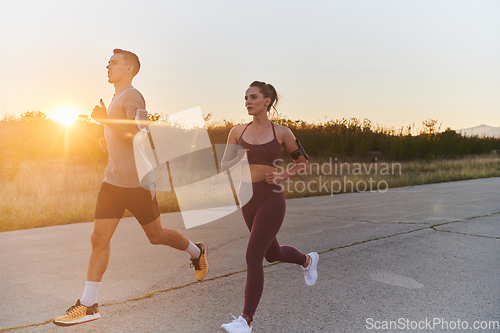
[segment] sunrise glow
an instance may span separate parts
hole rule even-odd
[[[56,121],[60,123],[65,126],[71,126],[78,118],[79,113],[77,109],[74,108],[69,106],[59,108],[56,112]]]

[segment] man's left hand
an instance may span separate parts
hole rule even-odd
[[[106,107],[104,103],[101,98],[100,102],[100,106],[95,106],[91,115],[92,119],[93,119],[98,122],[101,123],[107,119],[108,119],[107,111]]]

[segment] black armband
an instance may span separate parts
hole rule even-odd
[[[299,148],[295,151],[290,153],[291,156],[293,160],[297,160],[299,157],[303,155],[308,161],[309,159],[309,157],[303,148],[298,139],[296,139],[296,142]]]

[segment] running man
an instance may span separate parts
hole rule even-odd
[[[196,279],[200,281],[206,276],[208,270],[207,247],[203,242],[194,244],[178,231],[162,227],[153,179],[149,184],[141,184],[137,171],[134,155],[134,144],[136,149],[145,149],[132,140],[139,131],[137,117],[138,110],[146,110],[145,101],[141,93],[132,86],[132,81],[140,68],[140,61],[134,53],[115,48],[107,66],[108,74],[108,82],[114,85],[115,93],[107,110],[101,98],[100,105],[94,108],[91,117],[96,121],[105,125],[105,148],[108,152],[108,163],[104,180],[98,195],[95,213],[94,227],[91,236],[92,250],[88,265],[87,278],[82,298],[69,308],[64,316],[54,319],[54,324],[61,326],[69,326],[95,320],[100,318],[97,301],[99,286],[108,264],[110,253],[110,241],[126,208],[136,217],[151,243],[155,245],[166,245],[188,253],[195,269]]]
[[[318,276],[317,271],[319,256],[315,251],[306,255],[291,246],[278,244],[276,236],[282,225],[285,216],[286,206],[284,193],[280,182],[304,173],[308,165],[308,157],[302,147],[289,128],[274,123],[268,118],[272,107],[276,111],[278,96],[274,86],[255,80],[246,91],[245,98],[245,104],[248,114],[253,117],[253,121],[247,124],[238,125],[230,130],[225,153],[221,165],[221,170],[227,170],[238,163],[246,151],[250,170],[250,179],[242,179],[239,190],[240,197],[252,192],[252,197],[241,209],[246,224],[250,232],[246,253],[247,271],[247,276],[245,288],[243,313],[240,317],[227,324],[221,326],[227,333],[251,333],[253,318],[263,292],[264,282],[263,258],[270,262],[280,262],[293,263],[302,266],[306,285],[314,286]],[[282,149],[287,149],[296,164],[282,173],[277,173],[277,163],[281,160]],[[245,148],[238,150],[238,146]]]

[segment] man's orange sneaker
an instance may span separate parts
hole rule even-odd
[[[195,267],[195,271],[196,279],[199,281],[203,280],[207,274],[208,272],[209,266],[207,257],[208,251],[208,246],[204,243],[197,242],[199,243],[194,244],[200,248],[200,257],[197,259],[190,259],[192,263],[191,262],[191,267]]]
[[[98,308],[98,304],[96,303],[90,307],[87,307],[81,304],[79,298],[75,305],[71,306],[66,312],[66,315],[57,318],[53,320],[53,324],[60,326],[70,326],[87,322],[95,320],[101,318]]]

